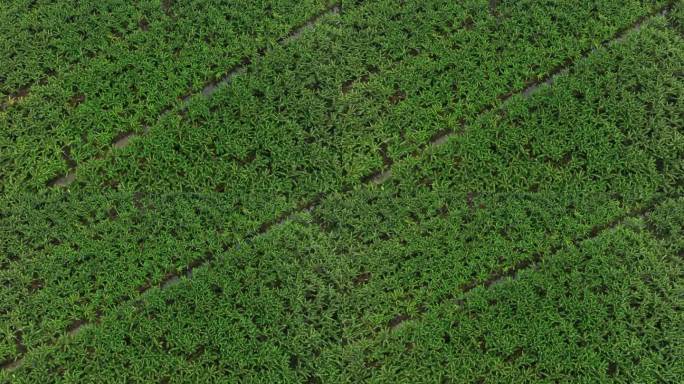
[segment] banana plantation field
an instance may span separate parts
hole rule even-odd
[[[0,383],[684,383],[684,1],[654,0],[188,0],[2,0],[0,16]]]

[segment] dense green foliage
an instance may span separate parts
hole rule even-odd
[[[675,383],[682,374],[681,314],[681,259],[650,235],[642,220],[631,220],[594,238],[546,255],[537,268],[524,270],[515,277],[491,286],[434,301],[403,317],[404,307],[410,306],[421,289],[410,285],[417,277],[396,285],[392,274],[359,273],[354,268],[360,256],[337,252],[335,243],[308,224],[294,223],[278,228],[242,252],[236,252],[188,280],[163,292],[154,292],[138,307],[125,308],[82,333],[67,345],[41,349],[31,356],[15,377],[26,380],[61,377],[74,381],[130,379],[139,381],[198,382],[246,381],[267,382],[356,382],[369,379],[379,382],[432,382],[447,378],[455,382],[472,382],[482,378],[493,382],[568,381],[598,382],[616,379],[625,382],[662,380]],[[385,306],[377,306],[378,300],[386,301]]]
[[[98,134],[91,124],[103,110],[84,110],[83,115],[59,112],[37,92],[66,84],[61,75],[114,88],[77,72],[93,60],[43,41],[22,42],[15,50],[47,44],[41,58],[23,57],[27,69],[71,53],[72,62],[1,113],[3,177],[0,219],[0,356],[7,361],[23,358],[16,370],[4,369],[0,375],[21,382],[69,381],[216,382],[503,382],[566,381],[675,382],[683,375],[682,254],[684,247],[684,52],[679,2],[667,16],[649,16],[643,26],[616,40],[616,36],[665,2],[508,2],[386,1],[343,3],[339,14],[329,13],[287,43],[275,40],[327,5],[307,1],[277,22],[241,5],[239,31],[254,27],[260,37],[245,32],[247,48],[224,35],[221,68],[243,54],[253,55],[249,65],[209,98],[198,96],[151,124],[148,134],[134,138],[129,146],[106,151],[113,136],[135,127],[104,123]],[[169,48],[154,39],[192,44],[198,54],[187,59],[198,68],[176,67],[179,83],[201,86],[218,48],[196,46],[184,38],[206,15],[223,16],[224,8],[193,14],[190,1],[185,12],[150,22],[149,29],[183,25],[178,35],[153,34],[140,52],[149,60]],[[142,90],[137,100],[112,99],[130,109],[131,122],[160,111],[178,90],[165,81],[130,79]],[[47,188],[44,181],[65,169],[60,155],[65,144],[78,164],[75,182],[67,188]],[[32,14],[86,12],[86,5],[48,9],[34,4]],[[84,45],[105,53],[115,49],[95,32]],[[542,80],[562,68],[568,69],[529,95],[521,92],[533,80]],[[391,167],[391,178],[381,184],[367,183],[367,174]],[[456,131],[442,146],[425,146],[437,132]],[[12,72],[12,78],[41,82],[35,69]],[[0,17],[9,18],[29,2],[15,1]],[[144,5],[116,7],[138,18]],[[159,284],[181,274],[180,283],[160,290]],[[89,324],[72,336],[62,337],[84,323]]]
[[[0,116],[3,192],[34,191],[75,164],[100,169],[117,177],[140,164],[118,164],[123,160],[137,162],[124,150],[88,166],[89,160],[104,153],[118,135],[131,131],[140,132],[147,123],[153,133],[132,148],[139,156],[147,156],[147,149],[154,146],[158,159],[176,168],[182,160],[185,176],[201,178],[204,187],[209,171],[233,181],[230,167],[238,167],[251,154],[279,158],[276,149],[287,152],[287,176],[291,177],[301,153],[315,157],[315,164],[331,166],[336,172],[325,184],[346,182],[344,176],[353,179],[381,163],[378,147],[386,141],[391,156],[409,152],[439,130],[456,127],[462,118],[471,119],[476,111],[497,101],[497,97],[522,89],[526,82],[542,76],[612,36],[621,29],[662,6],[665,1],[629,1],[546,3],[528,0],[500,4],[494,14],[483,0],[456,3],[448,1],[409,2],[382,1],[344,2],[342,14],[322,18],[315,28],[289,44],[268,44],[272,51],[262,57],[250,54],[267,45],[256,43],[234,56],[211,51],[228,62],[193,78],[171,54],[175,49],[154,39],[171,38],[181,39],[176,44],[189,44],[186,31],[165,33],[162,13],[158,33],[136,31],[136,35],[153,36],[150,45],[160,46],[159,60],[147,59],[157,51],[144,46],[140,48],[142,57],[123,53],[114,55],[117,65],[102,64],[93,75],[76,70],[67,72],[78,82],[90,82],[88,86],[56,81],[38,90]],[[156,122],[160,111],[169,106],[180,109],[178,98],[188,87],[194,89],[210,75],[225,72],[245,55],[253,59],[246,75],[237,77],[230,87],[208,101],[199,99],[189,112],[189,121],[181,121],[175,114]],[[149,174],[168,185],[177,185],[178,172],[160,172],[153,163],[147,166]],[[189,74],[176,80],[157,61],[162,60],[167,65]],[[188,63],[206,71],[209,63],[189,54]],[[216,156],[220,169],[205,169],[207,156]],[[172,144],[183,145],[202,160],[186,155]],[[79,180],[91,179],[90,171],[79,172]],[[134,186],[147,185],[148,178],[138,177]],[[209,146],[205,142],[218,136],[224,140]],[[187,28],[197,28],[196,21],[189,21]],[[118,163],[113,166],[100,164],[109,161]],[[314,160],[301,161],[300,168]],[[315,144],[305,142],[316,136]],[[189,146],[202,146],[198,152]],[[66,151],[70,161],[62,159]],[[299,172],[312,171],[310,166]]]
[[[199,90],[208,82],[224,75],[233,67],[275,45],[292,31],[329,6],[322,0],[223,1],[151,0],[136,2],[116,0],[99,2],[58,1],[39,5],[21,1],[2,16],[12,21],[1,24],[2,65],[0,122],[0,176],[5,180],[0,190],[36,190],[67,167],[62,155],[65,148],[74,161],[79,162],[100,154],[119,135],[130,131],[141,132],[145,124],[153,124],[161,112],[180,103],[183,96]]]
[[[43,96],[51,95],[46,89],[32,87],[41,82],[64,88],[72,87],[108,105],[122,95],[97,94],[95,86],[100,91],[107,87],[125,89],[132,84],[139,87],[134,97],[140,101],[153,96],[161,102],[202,85],[209,79],[223,74],[227,68],[239,62],[241,58],[267,46],[327,6],[323,1],[291,1],[287,0],[263,1],[148,0],[135,2],[116,0],[100,2],[46,1],[34,2],[12,0],[3,5],[2,22],[4,72],[0,88],[0,95],[5,96],[25,87],[30,93],[39,92]],[[122,70],[121,78],[110,79],[111,71]],[[140,112],[150,112],[143,108]]]

